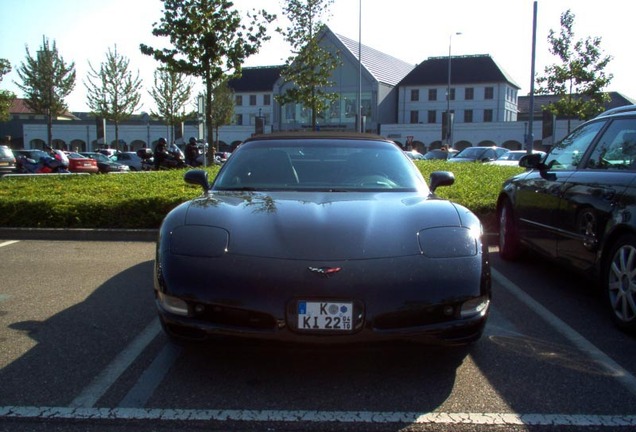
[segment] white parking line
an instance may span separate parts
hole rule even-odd
[[[15,240],[11,241],[7,241],[0,243],[0,247],[8,246],[15,243],[19,242],[18,240]]]
[[[70,407],[75,408],[88,408],[93,407],[98,400],[102,397],[111,386],[132,363],[159,333],[161,328],[158,318],[155,318],[100,374],[71,402]]]
[[[621,366],[577,332],[553,314],[503,275],[494,269],[491,269],[492,277],[497,283],[501,285],[556,330],[566,338],[582,352],[586,354],[589,358],[598,364],[604,366],[607,370],[609,375],[621,383],[627,390],[636,396],[636,377]]]
[[[504,426],[509,425],[544,426],[558,427],[563,426],[592,427],[621,427],[636,426],[636,415],[577,415],[543,414],[487,413],[443,413],[348,411],[263,410],[213,410],[114,408],[107,408],[17,407],[0,407],[0,418],[41,419],[66,419],[75,420],[80,419],[113,421],[118,420],[192,421],[233,421],[302,423],[307,422],[322,423],[357,424],[369,423],[382,424],[402,423],[407,424],[439,424],[443,425],[464,424]]]

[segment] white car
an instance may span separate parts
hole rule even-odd
[[[121,152],[111,156],[111,159],[121,164],[128,165],[131,171],[138,171],[147,170],[143,162],[143,159],[134,152]]]
[[[523,156],[527,154],[527,150],[513,150],[515,151],[510,151],[504,154],[495,161],[487,162],[487,164],[492,165],[496,165],[517,166],[519,165],[519,161]],[[543,158],[545,156],[545,152],[541,151],[533,150],[533,154],[541,154]]]

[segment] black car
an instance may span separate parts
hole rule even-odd
[[[303,343],[350,343],[394,340],[460,344],[476,341],[483,331],[489,311],[491,286],[488,250],[482,238],[482,226],[477,217],[466,208],[435,196],[435,187],[452,184],[455,178],[448,172],[433,172],[429,187],[414,164],[394,142],[371,135],[315,134],[260,135],[246,140],[225,163],[210,186],[206,170],[189,170],[185,175],[185,182],[202,186],[202,195],[175,208],[165,218],[160,229],[155,265],[155,296],[159,316],[165,331],[174,338],[202,340],[212,336],[259,339]]]
[[[525,155],[519,162],[520,166],[531,169],[506,181],[498,198],[499,242],[500,256],[505,259],[516,259],[525,246],[572,268],[593,275],[599,282],[616,325],[625,330],[636,331],[636,206],[636,106],[631,110],[600,116],[580,126],[560,142],[544,157],[539,154]]]
[[[130,171],[130,166],[116,162],[112,160],[102,152],[80,152],[79,154],[81,155],[97,161],[97,165],[100,173],[121,173]]]

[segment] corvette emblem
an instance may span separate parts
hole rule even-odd
[[[314,273],[322,275],[326,277],[332,276],[332,275],[341,271],[341,267],[308,267],[308,270]]]

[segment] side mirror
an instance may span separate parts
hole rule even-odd
[[[454,174],[452,172],[444,171],[435,171],[431,173],[429,183],[429,187],[432,193],[440,186],[449,186],[453,184],[455,180]]]
[[[542,165],[541,160],[542,162],[543,155],[537,153],[528,154],[523,156],[519,161],[519,166],[529,169],[541,169]]]
[[[196,169],[194,170],[190,170],[185,173],[184,177],[184,181],[189,184],[198,185],[202,187],[206,193],[211,187],[208,180],[208,172],[204,170]]]

